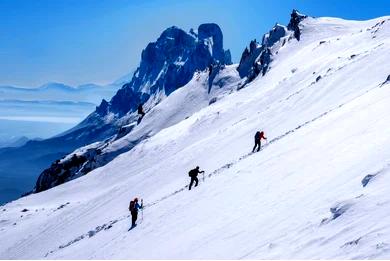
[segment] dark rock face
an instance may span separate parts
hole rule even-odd
[[[119,114],[119,116],[125,115],[128,111],[134,111],[137,107],[140,102],[140,97],[139,93],[135,93],[131,88],[126,88],[126,83],[117,93],[111,100],[107,107],[108,110],[111,110],[111,112]],[[103,102],[102,103],[99,107],[102,106]]]
[[[109,103],[104,99],[103,99],[100,105],[96,107],[96,113],[99,115],[106,115],[108,113]]]
[[[294,31],[294,36],[299,42],[300,38],[300,34],[301,35],[299,27],[299,23],[306,18],[308,17],[305,15],[300,14],[295,8],[291,14],[291,18],[289,23],[287,27],[288,29],[289,30]]]
[[[255,64],[256,59],[258,58],[262,50],[262,46],[255,40],[250,41],[249,49],[246,47],[241,57],[239,65],[237,69],[241,78],[251,75]]]
[[[216,61],[220,64],[232,64],[231,59],[230,51],[228,50],[225,51],[223,48],[223,37],[222,32],[218,25],[214,24],[201,24],[198,29],[198,37],[200,44],[206,47],[211,47],[212,52],[210,58]]]
[[[62,163],[58,160],[53,163],[50,168],[46,169],[38,178],[34,192],[40,192],[48,189],[55,186],[62,184],[67,181],[70,177],[73,168],[78,168],[87,160],[86,157],[82,156],[73,155],[69,161]]]
[[[146,135],[138,139],[131,141],[128,146],[118,150],[104,153],[102,151],[108,144],[107,142],[103,142],[98,147],[90,148],[78,155],[74,154],[70,157],[69,157],[54,161],[51,166],[42,172],[38,178],[33,193],[37,193],[62,184],[66,182],[84,175],[91,171],[108,163],[121,154],[130,150],[140,142],[149,136]],[[110,140],[112,141],[122,137],[130,131],[122,127],[119,131],[115,138]]]
[[[287,27],[277,24],[273,28],[273,29],[263,36],[262,42],[261,46],[256,40],[251,41],[249,47],[249,51],[246,47],[242,55],[238,69],[237,69],[241,77],[248,77],[249,82],[260,74],[264,75],[267,71],[271,60],[272,53],[270,48],[282,38],[287,35]]]
[[[262,41],[262,45],[267,47],[271,47],[283,37],[287,35],[287,29],[285,26],[278,24],[276,24],[269,33],[265,34],[263,37]]]
[[[276,24],[268,33],[263,36],[261,44],[254,40],[250,42],[249,49],[245,48],[243,53],[241,57],[239,65],[237,69],[241,78],[247,77],[248,81],[246,82],[250,82],[260,74],[264,75],[268,70],[270,64],[272,60],[272,56],[271,47],[273,46],[283,38],[289,35],[289,31],[294,31],[294,36],[298,41],[300,38],[299,23],[308,16],[299,14],[299,12],[294,9],[291,15],[291,19],[287,27],[279,24]],[[285,38],[281,44],[283,46],[287,40]]]
[[[269,48],[265,48],[265,50],[261,53],[259,61],[260,62],[256,64],[256,68],[255,73],[256,74],[262,73],[263,76],[267,71],[271,62],[271,58],[272,54],[270,49]]]
[[[216,64],[231,64],[231,58],[230,51],[223,50],[223,37],[222,32],[217,24],[210,23],[200,25],[196,34],[192,29],[189,34],[178,27],[170,27],[163,32],[156,42],[149,43],[142,53],[140,65],[135,72],[131,81],[123,86],[112,99],[108,104],[103,101],[101,105],[97,108],[97,112],[102,116],[101,112],[109,111],[116,114],[120,117],[135,110],[140,102],[145,102],[150,96],[159,91],[164,92],[165,96],[188,83],[191,79],[195,71],[206,69],[209,65]]]

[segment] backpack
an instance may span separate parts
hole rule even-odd
[[[192,169],[194,170],[190,170],[188,174],[189,174],[189,177],[193,177],[196,176],[197,172],[196,174],[196,170]]]
[[[134,201],[130,201],[129,210],[131,212],[135,211],[135,202]]]

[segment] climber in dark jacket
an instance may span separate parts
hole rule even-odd
[[[143,199],[141,199],[141,206],[138,202],[138,198],[133,199],[135,200],[130,201],[129,210],[131,212],[132,220],[132,228],[136,226],[136,223],[138,215],[138,210],[143,208]]]
[[[143,110],[143,105],[141,104],[139,104],[138,109],[138,114],[142,115],[141,116],[141,119],[145,114],[145,112]]]
[[[189,175],[191,178],[191,180],[189,186],[189,190],[191,190],[191,188],[194,182],[195,182],[195,188],[198,184],[198,180],[197,175],[201,173],[204,173],[204,171],[199,171],[199,166],[196,167],[196,168],[189,171]]]
[[[213,69],[213,65],[211,63],[208,68],[209,76],[212,74]]]
[[[257,151],[259,151],[261,147],[261,139],[267,140],[268,139],[264,136],[264,132],[262,131],[257,131],[255,135],[255,144],[253,148],[252,152],[254,152],[257,146],[258,146],[258,147]]]
[[[144,113],[142,104],[139,104],[138,109],[137,108],[138,113],[140,116],[137,121],[137,124],[140,124],[141,121],[145,115],[145,111]]]

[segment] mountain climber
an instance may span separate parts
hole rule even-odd
[[[198,184],[198,180],[197,175],[201,173],[204,173],[204,171],[199,171],[199,166],[196,167],[196,168],[189,171],[189,177],[191,177],[191,180],[189,186],[189,190],[191,190],[191,188],[194,182],[195,182],[195,188]]]
[[[141,118],[144,117],[145,113],[143,110],[143,104],[139,104],[138,107],[138,114],[142,115],[141,116]]]
[[[212,74],[213,66],[211,63],[208,67],[209,76]]]
[[[257,152],[258,151],[260,151],[261,145],[261,139],[267,140],[268,139],[264,136],[264,132],[262,131],[257,131],[255,135],[255,144],[253,148],[252,152],[254,152],[257,146],[258,146]]]
[[[144,109],[143,111],[143,106],[144,105],[140,104],[138,106],[138,113],[140,116],[137,121],[137,124],[139,124],[144,116],[145,114]]]
[[[134,200],[130,201],[129,210],[131,212],[132,220],[132,226],[131,228],[135,227],[136,225],[137,218],[138,214],[138,210],[143,208],[143,199],[141,199],[141,205],[139,205],[138,200],[138,198],[134,198]]]

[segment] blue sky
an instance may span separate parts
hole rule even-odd
[[[295,0],[252,1],[246,0],[202,1],[154,0],[148,1],[128,0],[0,0],[0,85],[11,85],[31,87],[54,81],[75,85],[91,82],[102,84],[109,83],[126,74],[138,65],[142,49],[151,41],[155,40],[165,28],[175,25],[187,30],[206,22],[214,22],[220,25],[224,34],[224,45],[231,50],[234,62],[238,62],[243,49],[254,38],[261,39],[262,34],[269,30],[276,22],[287,24],[291,10],[295,8],[310,16],[326,16],[341,17],[347,19],[362,20],[390,14],[390,2],[386,0],[333,0],[323,1]]]

